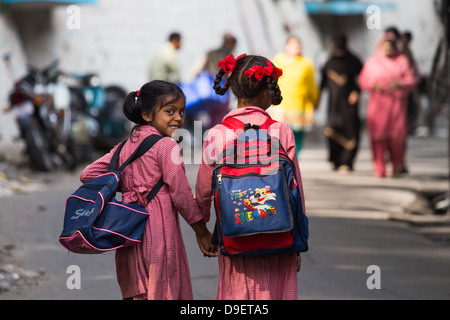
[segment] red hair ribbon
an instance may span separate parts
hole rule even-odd
[[[226,73],[231,73],[234,69],[238,60],[241,58],[246,56],[246,54],[243,54],[239,56],[236,58],[231,54],[230,54],[222,60],[218,62],[218,66],[222,68],[222,70]]]
[[[139,97],[140,97],[140,93],[139,90],[136,90],[136,96]]]
[[[260,81],[263,79],[264,75],[271,76],[272,76],[276,79],[278,79],[283,73],[282,69],[278,68],[274,66],[267,60],[267,66],[265,67],[259,66],[261,65],[256,65],[250,68],[244,72],[244,74],[249,76],[250,83],[251,85],[251,77],[254,75],[256,79]]]

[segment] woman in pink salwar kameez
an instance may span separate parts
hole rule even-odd
[[[377,46],[376,53],[366,61],[359,77],[359,84],[361,89],[369,91],[370,95],[367,108],[367,127],[371,146],[375,177],[386,177],[386,152],[388,153],[393,167],[393,176],[398,176],[404,168],[405,146],[408,133],[407,110],[407,103],[408,95],[416,81],[413,71],[406,56],[400,54],[396,46],[396,37],[391,33],[385,33]]]
[[[126,142],[120,154],[119,165],[125,161],[145,138],[152,134],[165,136],[144,155],[126,167],[120,177],[120,189],[124,203],[137,203],[144,206],[150,214],[144,232],[143,238],[140,244],[118,249],[116,253],[116,270],[118,282],[124,299],[193,299],[189,268],[180,226],[178,212],[195,231],[200,248],[205,255],[215,256],[215,248],[211,244],[211,234],[206,228],[202,215],[195,201],[186,176],[183,162],[181,158],[177,142],[170,137],[174,130],[182,126],[185,101],[183,93],[176,85],[162,81],[153,81],[143,86],[140,90],[130,93],[125,101],[124,112],[129,119],[139,125],[134,129],[130,139]],[[117,146],[107,154],[86,167],[79,178],[85,182],[105,172]],[[164,185],[152,201],[148,204],[145,197],[162,176]]]
[[[217,299],[230,300],[235,299],[282,300],[280,299],[291,300],[297,299],[297,273],[300,267],[300,254],[291,253],[260,257],[246,257],[226,256],[219,254],[218,260],[219,268],[219,281]],[[234,94],[238,97],[238,108],[228,113],[223,120],[232,117],[253,125],[261,125],[271,116],[265,111],[273,104],[279,104],[282,98],[276,79],[270,71],[273,64],[265,58],[256,56],[247,56],[238,58],[236,62],[231,55],[229,66],[224,66],[217,76],[215,88],[219,94],[226,92],[228,84],[223,89],[220,85],[220,80],[225,73],[232,72],[229,81]],[[228,141],[235,138],[234,134],[221,123],[209,130],[203,146],[203,161],[199,168],[196,186],[196,200],[206,221],[209,219],[212,193],[211,184],[214,167],[220,152]],[[270,135],[278,137],[282,145],[295,165],[296,175],[303,201],[303,190],[300,171],[297,158],[293,131],[286,123],[276,122],[267,129]],[[269,65],[265,75],[250,75],[245,72],[255,66],[265,67]],[[302,200],[303,211],[306,209]]]

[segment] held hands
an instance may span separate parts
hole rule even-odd
[[[205,257],[217,257],[218,255],[218,251],[216,246],[212,245],[211,241],[212,235],[212,234],[207,228],[205,223],[201,220],[197,222],[192,224],[191,225],[196,234],[197,242],[199,246],[200,249]]]

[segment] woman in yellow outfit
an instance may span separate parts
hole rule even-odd
[[[283,99],[280,105],[272,107],[271,114],[274,119],[289,124],[294,132],[297,154],[298,156],[302,146],[304,133],[311,130],[314,123],[314,110],[318,101],[319,95],[319,91],[314,79],[314,67],[311,60],[301,55],[301,43],[299,39],[295,37],[288,38],[285,48],[285,52],[281,52],[276,55],[272,61],[275,65],[283,70],[283,76],[277,80],[282,93]]]

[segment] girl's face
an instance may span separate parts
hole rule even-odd
[[[166,103],[171,100],[171,97],[165,97],[163,105],[160,109],[153,114],[149,113],[143,113],[142,115],[143,119],[150,123],[153,127],[157,129],[163,136],[171,137],[175,130],[182,128],[184,123],[185,101],[185,97],[180,97],[175,101],[171,103],[167,104]]]

